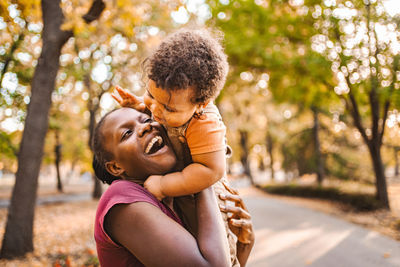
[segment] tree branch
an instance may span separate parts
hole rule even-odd
[[[386,98],[385,105],[384,103],[383,116],[382,114],[383,119],[380,134],[379,138],[379,142],[382,146],[383,135],[384,137],[385,126],[391,101],[391,97],[393,93],[394,89],[394,86],[397,81],[397,77],[396,73],[398,69],[398,63],[399,57],[395,56],[393,60],[392,80],[392,81],[389,92]]]
[[[92,5],[89,10],[86,14],[82,16],[82,17],[88,25],[89,24],[95,20],[97,20],[100,16],[105,7],[105,3],[101,0],[93,0]],[[63,31],[62,30],[60,39],[63,45],[70,37],[74,36],[73,35],[73,31],[69,30],[67,31]]]
[[[26,29],[28,23],[26,22],[25,21],[25,26],[22,31],[18,36],[17,40],[13,42],[11,47],[9,53],[5,56],[4,65],[1,72],[0,77],[0,84],[1,86],[4,76],[8,69],[8,67],[10,63],[13,59],[14,58],[13,55],[14,53],[18,48],[22,42],[25,36],[24,30]]]
[[[375,140],[380,139],[379,126],[379,116],[380,106],[378,97],[377,93],[378,85],[377,77],[378,67],[378,61],[377,56],[379,52],[378,41],[374,29],[371,29],[371,15],[370,2],[366,3],[367,13],[367,32],[368,40],[369,56],[371,56],[373,50],[372,45],[371,38],[371,34],[375,33],[375,39],[376,37],[375,43],[376,43],[374,55],[376,62],[372,64],[369,60],[370,78],[370,83],[369,102],[371,110],[372,128],[372,139]],[[373,68],[375,68],[375,75],[373,69]]]
[[[87,13],[83,16],[83,18],[87,24],[89,24],[93,21],[98,19],[100,16],[105,7],[105,2],[104,4],[103,0],[94,0],[91,7]]]
[[[362,123],[362,119],[359,110],[357,102],[353,93],[352,87],[348,76],[345,76],[346,83],[349,88],[349,92],[348,94],[350,99],[350,103],[349,104],[346,98],[346,104],[351,113],[352,116],[354,121],[354,124],[359,131],[365,142],[369,145],[370,145],[370,140],[366,134],[365,128],[363,127]]]

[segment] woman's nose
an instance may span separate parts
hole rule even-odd
[[[145,134],[146,133],[151,132],[152,128],[152,127],[151,123],[143,123],[139,125],[138,126],[138,135],[139,137],[143,137]]]

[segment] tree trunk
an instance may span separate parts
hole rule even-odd
[[[266,145],[267,151],[270,158],[270,164],[271,180],[274,181],[275,179],[275,174],[273,165],[274,165],[273,147],[273,142],[272,137],[269,131],[267,131],[266,142],[267,140]]]
[[[314,146],[315,152],[316,171],[318,184],[321,185],[323,181],[324,177],[324,165],[321,151],[319,135],[319,124],[318,111],[314,106],[312,109],[314,119],[313,132]]]
[[[95,174],[93,174],[92,177],[94,181],[94,186],[92,194],[92,198],[95,199],[99,199],[102,195],[102,185],[101,181],[97,178]]]
[[[265,169],[264,158],[261,154],[258,159],[259,163],[258,164],[258,169],[261,171],[265,171]]]
[[[376,197],[379,202],[383,205],[383,208],[390,209],[389,200],[388,196],[386,180],[384,168],[381,156],[380,145],[375,142],[370,142],[372,143],[368,146],[373,165],[374,170],[376,179],[375,185],[376,187]]]
[[[394,150],[395,166],[395,171],[394,173],[395,177],[399,176],[399,162],[398,153],[400,149],[399,148],[395,148]]]
[[[42,36],[43,44],[41,54],[39,58],[31,84],[31,96],[27,111],[24,130],[18,156],[18,167],[15,182],[13,189],[2,246],[0,253],[0,258],[12,258],[20,256],[24,256],[27,252],[33,251],[33,229],[34,215],[37,191],[38,179],[43,152],[44,139],[48,128],[48,117],[51,104],[51,95],[55,86],[55,81],[59,66],[59,59],[62,47],[73,34],[72,31],[62,31],[61,28],[64,18],[60,5],[60,0],[41,0],[43,23],[43,29]],[[88,23],[98,18],[105,6],[102,0],[94,0],[89,12],[84,17],[85,21]]]
[[[90,149],[93,155],[92,139],[94,134],[94,132],[96,126],[96,122],[95,117],[97,109],[98,111],[99,105],[97,104],[93,104],[91,101],[94,99],[89,99],[88,105],[89,115],[90,113],[89,120],[89,127],[88,125],[89,135],[88,144]],[[99,199],[101,197],[102,193],[102,188],[101,181],[97,178],[95,174],[92,175],[92,176],[94,184],[93,185],[92,197],[95,199]],[[88,73],[84,78],[84,82],[89,92],[91,92],[91,91],[90,77]],[[88,94],[91,95],[90,93]],[[99,101],[100,103],[100,98]]]
[[[242,150],[242,152],[240,158],[242,165],[244,169],[244,174],[249,177],[250,181],[251,181],[252,185],[255,185],[252,174],[250,168],[248,157],[248,150],[249,152],[248,145],[248,132],[244,131],[240,130],[242,131],[239,131],[240,137],[240,143]]]
[[[55,152],[55,163],[57,175],[57,189],[59,193],[63,192],[63,187],[61,179],[60,170],[61,155],[61,151],[62,145],[60,144],[59,137],[59,131],[57,128],[55,131],[55,138],[56,140],[54,152]]]
[[[43,153],[43,148],[45,136],[48,128],[48,116],[51,103],[51,95],[55,85],[55,81],[59,65],[59,60],[61,49],[72,33],[64,32],[60,30],[63,18],[59,0],[42,0],[43,28],[43,45],[42,50],[33,78],[31,86],[31,97],[28,107],[24,130],[18,157],[18,168],[7,219],[6,228],[2,248],[0,254],[1,258],[11,258],[24,255],[28,252],[33,251],[33,223],[39,172]]]

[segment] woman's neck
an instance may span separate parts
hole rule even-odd
[[[128,177],[125,173],[122,178],[125,180],[127,180],[135,183],[141,186],[145,185],[144,184],[144,180],[140,178],[130,177]]]

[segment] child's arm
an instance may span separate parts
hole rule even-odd
[[[170,173],[163,176],[155,175],[150,176],[144,183],[144,187],[159,199],[169,196],[173,197],[187,195],[196,193],[212,185],[224,176],[226,161],[225,154],[225,150],[221,150],[215,152],[192,155],[193,163],[184,168],[181,172]]]
[[[138,97],[135,95],[123,89],[118,86],[115,87],[115,88],[119,95],[118,95],[114,93],[110,95],[123,107],[127,107],[135,109],[141,112],[143,112],[150,113],[145,111],[147,111],[142,97]]]

